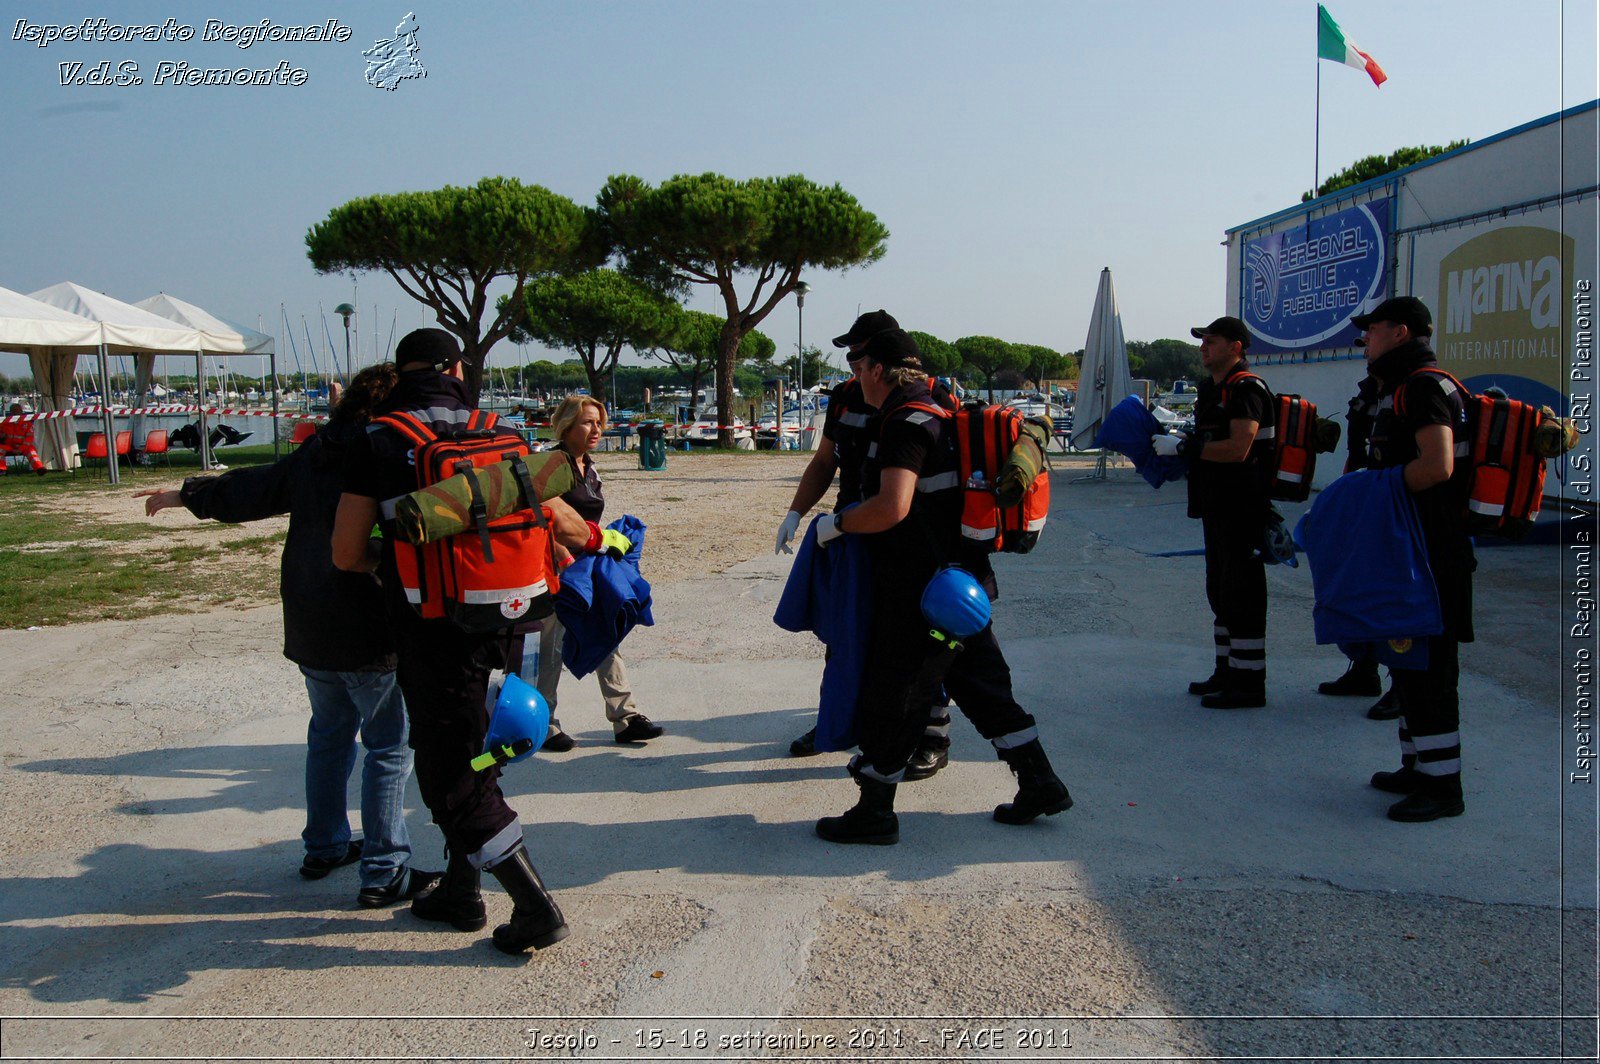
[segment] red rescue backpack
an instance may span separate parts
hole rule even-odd
[[[474,496],[475,529],[419,546],[397,541],[394,545],[399,576],[408,601],[424,620],[447,618],[467,632],[491,632],[550,615],[559,582],[549,515],[536,504],[489,521],[482,500]],[[489,466],[532,451],[519,433],[496,429],[497,415],[474,410],[463,429],[441,436],[412,414],[401,412],[375,418],[373,422],[396,430],[413,444],[418,489],[428,487],[470,468]]]
[[[1449,382],[1461,393],[1467,429],[1468,453],[1464,457],[1457,450],[1456,461],[1466,461],[1470,470],[1466,516],[1468,533],[1500,535],[1515,539],[1527,534],[1540,512],[1547,460],[1534,449],[1534,434],[1547,415],[1538,407],[1512,398],[1474,394],[1451,374],[1436,367],[1420,367],[1409,376],[1428,374]],[[1404,414],[1404,387],[1395,392],[1395,413]]]
[[[971,402],[952,412],[938,404],[912,403],[906,405],[953,420],[956,429],[959,479],[963,487],[962,536],[970,543],[998,552],[1027,553],[1033,549],[1046,521],[1050,500],[1048,470],[1041,459],[1017,502],[1003,506],[997,493],[1002,475],[1017,446],[1026,419],[1014,408]]]
[[[1260,425],[1256,439],[1273,443],[1268,495],[1275,501],[1301,502],[1309,498],[1314,477],[1318,444],[1316,433],[1318,418],[1316,406],[1310,401],[1296,394],[1276,394],[1267,389],[1271,397],[1272,423]],[[1229,384],[1239,380],[1252,379],[1267,384],[1260,376],[1246,371],[1229,378]],[[1222,388],[1222,402],[1225,407],[1229,401],[1229,386]]]

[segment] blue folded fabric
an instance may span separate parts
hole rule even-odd
[[[1322,490],[1295,528],[1295,538],[1308,559],[1316,597],[1313,614],[1316,643],[1344,645],[1396,642],[1406,648],[1400,654],[1413,654],[1415,645],[1443,631],[1439,599],[1429,566],[1420,525],[1400,467],[1377,470],[1360,470],[1343,475]]]
[[[1152,435],[1162,432],[1163,428],[1139,396],[1130,395],[1113,407],[1105,416],[1095,438],[1095,446],[1110,449],[1130,459],[1141,476],[1156,489],[1169,481],[1183,479],[1188,473],[1189,459],[1185,457],[1156,455],[1151,442]]]
[[[629,514],[607,525],[628,537],[632,547],[620,561],[604,554],[579,556],[560,576],[561,585],[554,602],[556,615],[565,628],[562,650],[564,665],[578,678],[595,670],[613,653],[636,624],[653,625],[650,584],[641,575],[638,569],[646,532],[646,524]]]
[[[856,746],[854,718],[866,656],[866,643],[871,607],[869,564],[864,543],[858,535],[844,535],[823,548],[815,546],[818,517],[807,527],[774,615],[774,623],[790,632],[813,632],[830,650],[823,674],[815,746],[818,751],[846,750]]]

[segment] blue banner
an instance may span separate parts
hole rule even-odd
[[[1352,346],[1360,331],[1349,323],[1350,317],[1374,305],[1387,295],[1386,271],[1390,210],[1390,198],[1374,200],[1244,243],[1240,315],[1252,333],[1251,352],[1291,352]]]

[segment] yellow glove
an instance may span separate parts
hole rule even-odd
[[[604,553],[619,561],[631,550],[632,543],[623,533],[611,528],[607,528],[602,531],[600,544],[596,553]]]

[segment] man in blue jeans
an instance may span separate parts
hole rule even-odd
[[[387,395],[397,377],[392,363],[359,372],[335,410],[329,425],[276,464],[187,479],[181,490],[141,492],[148,514],[182,504],[198,517],[237,523],[287,513],[291,519],[280,568],[286,657],[300,665],[312,709],[307,735],[305,855],[299,871],[307,879],[321,879],[335,869],[359,860],[361,886],[356,900],[362,907],[377,908],[415,897],[438,880],[440,873],[413,869],[402,800],[413,768],[406,711],[396,680],[396,653],[383,617],[381,588],[371,575],[346,573],[332,566],[330,536],[341,488],[344,450],[363,430],[373,406]],[[362,774],[361,811],[365,840],[353,840],[347,813],[346,788],[355,763],[357,734],[366,750]]]
[[[335,868],[360,857],[362,889],[357,899],[367,908],[400,900],[403,892],[385,888],[401,883],[411,852],[403,805],[405,788],[413,767],[405,708],[393,670],[337,671],[313,669],[301,664],[312,712],[308,728],[305,778],[307,819],[302,835],[306,854],[299,873],[307,879],[321,879]],[[345,791],[355,763],[357,733],[366,752],[362,770],[361,815],[365,839],[352,842]],[[409,888],[418,874],[412,873],[402,885]]]

